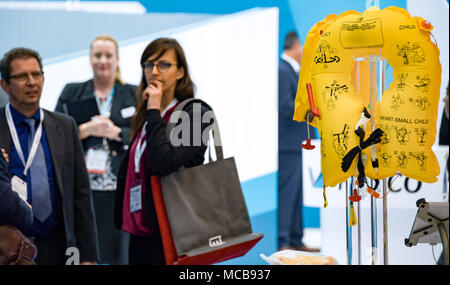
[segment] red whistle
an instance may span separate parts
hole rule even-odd
[[[315,147],[315,146],[311,144],[311,140],[312,139],[308,138],[307,137],[306,144],[303,144],[301,145],[303,149],[310,150],[314,149]]]
[[[361,196],[359,195],[358,194],[357,189],[353,189],[353,193],[349,198],[350,201],[355,202],[359,202],[361,200]]]

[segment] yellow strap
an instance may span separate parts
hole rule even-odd
[[[353,202],[350,206],[350,226],[353,226],[357,224],[357,219],[355,214]]]
[[[324,208],[326,208],[328,204],[326,194],[326,188],[324,185],[323,190],[324,204]]]

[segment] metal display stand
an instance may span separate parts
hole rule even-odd
[[[449,230],[449,202],[426,202],[425,199],[419,199],[416,203],[418,210],[409,237],[405,241],[406,246],[411,247],[420,243],[429,243],[430,245],[434,245],[438,243],[442,243],[444,256],[444,264],[449,266],[449,238],[448,234]]]
[[[368,107],[369,111],[372,115],[370,121],[371,129],[375,129],[374,115],[376,102],[380,101],[383,94],[386,88],[386,76],[387,60],[380,56],[376,55],[354,58],[355,74],[356,76],[353,83],[356,93],[360,94],[365,91],[359,89],[363,85],[359,83],[361,79],[360,73],[368,71],[363,69],[368,67],[370,88],[370,102]],[[371,263],[375,265],[377,260],[378,238],[378,234],[377,199],[370,195],[371,227]],[[387,179],[383,179],[381,184],[382,186],[383,233],[382,231],[383,243],[383,264],[388,265],[388,236],[387,213]],[[349,202],[348,189],[352,194],[352,182],[348,187],[348,180],[346,183],[346,223],[347,227],[346,231],[347,235],[347,260],[349,265],[352,264],[352,231],[349,222]],[[358,201],[356,206],[357,210],[357,226],[358,264],[361,264],[361,233],[360,206]],[[362,64],[363,62],[368,64]]]
[[[347,259],[347,263],[348,265],[352,265],[352,229],[350,225],[350,219],[349,198],[349,193],[351,193],[351,182],[349,187],[349,180],[345,181],[345,189],[346,209],[346,238],[347,236],[346,243],[346,250],[347,254],[346,255]]]

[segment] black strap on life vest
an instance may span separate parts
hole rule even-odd
[[[363,150],[372,145],[379,143],[384,133],[380,128],[375,129],[371,134],[367,140],[364,140],[365,132],[363,128],[359,127],[354,131],[360,139],[360,144],[349,151],[344,157],[341,165],[341,169],[345,172],[347,172],[356,156],[358,155],[357,167],[359,175],[358,176],[358,183],[361,188],[365,183],[365,174],[364,167],[361,156],[362,150]]]

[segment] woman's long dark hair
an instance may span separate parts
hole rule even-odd
[[[183,49],[175,39],[169,38],[158,38],[150,43],[145,49],[141,57],[141,67],[150,56],[156,55],[156,59],[160,58],[167,50],[173,49],[176,55],[178,68],[184,68],[184,76],[178,80],[175,88],[175,92],[174,96],[180,101],[194,97],[194,85],[189,74],[188,66]],[[142,99],[142,94],[148,85],[144,74],[144,70],[142,67],[142,76],[140,84],[137,89],[136,93],[137,105],[137,112],[133,119],[131,126],[131,139],[135,136],[146,120],[147,100]]]

